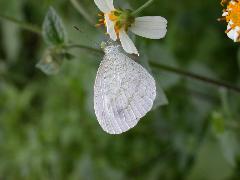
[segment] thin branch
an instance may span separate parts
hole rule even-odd
[[[26,23],[20,20],[18,20],[12,17],[6,15],[0,14],[0,19],[8,21],[13,23],[17,25],[21,28],[32,32],[37,34],[41,34],[41,28],[38,27],[28,23]]]
[[[135,16],[141,12],[146,8],[153,3],[154,0],[149,0],[140,7],[133,12],[132,13],[133,16]]]
[[[161,64],[153,62],[150,62],[150,65],[154,68],[162,69],[162,70],[170,72],[183,76],[197,80],[210,84],[217,86],[226,88],[227,89],[232,90],[236,92],[240,93],[240,87],[235,86],[226,82],[213,79],[203,76],[199,75],[189,72],[176,68]]]
[[[69,45],[63,46],[63,48],[70,49],[77,48],[87,50],[93,52],[100,53],[98,54],[103,54],[103,51],[101,49],[93,48],[92,47],[79,44],[71,44],[73,45]]]
[[[89,24],[94,25],[94,21],[87,11],[86,10],[81,4],[78,0],[70,0],[70,1],[75,9],[84,17]]]
[[[186,77],[194,79],[200,81],[210,84],[220,87],[221,87],[240,93],[240,87],[230,84],[226,82],[213,79],[203,76],[193,73],[180,69],[173,67],[157,63],[150,61],[150,65],[154,68],[160,69],[165,71],[173,73]],[[20,27],[27,30],[41,35],[41,29],[36,26],[23,22],[11,17],[3,15],[0,14],[0,18],[1,18],[4,20],[6,20],[16,24]],[[78,48],[88,50],[94,52],[103,54],[102,50],[79,44],[72,44],[74,45],[69,45],[64,47],[68,49],[74,48]]]
[[[226,82],[213,79],[203,76],[193,73],[180,69],[173,67],[157,63],[150,61],[149,64],[154,68],[162,69],[162,70],[173,73],[190,78],[200,81],[210,84],[220,87],[222,87],[240,93],[240,87],[235,86]],[[78,45],[72,45],[68,46],[69,49],[74,48],[81,48],[85,49],[99,53],[103,54],[102,50],[96,48],[88,47],[90,46]]]

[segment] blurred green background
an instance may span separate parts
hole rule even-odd
[[[95,116],[93,106],[93,87],[97,69],[102,56],[88,51],[77,49],[72,49],[73,61],[64,61],[58,74],[53,76],[47,76],[34,66],[42,59],[48,46],[40,35],[23,29],[14,23],[0,17],[0,180],[16,179],[31,180],[63,179],[78,180],[107,179],[194,180],[240,180],[240,94],[226,89],[183,77],[175,74],[151,67],[152,72],[158,84],[165,92],[169,102],[167,106],[158,106],[144,117],[136,127],[128,132],[117,136],[108,135],[100,127]],[[219,0],[204,0],[200,1],[186,0],[155,0],[154,4],[148,8],[140,15],[160,15],[168,19],[168,30],[166,38],[159,40],[152,40],[136,37],[135,41],[142,57],[138,61],[147,66],[149,60],[206,76],[210,78],[223,80],[240,87],[240,53],[238,44],[231,41],[225,34],[226,24],[215,20],[221,16],[222,10]],[[58,0],[0,0],[0,15],[11,17],[41,27],[50,5],[54,8],[62,19],[68,35],[69,42],[87,45],[98,49],[102,40],[106,39],[103,29],[91,26],[88,21],[96,23],[98,10],[93,1],[85,0],[78,0],[79,7],[72,5],[78,1]],[[115,6],[135,9],[145,2],[144,0],[115,0]],[[81,32],[75,30],[73,26],[78,26]]]

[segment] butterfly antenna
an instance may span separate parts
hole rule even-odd
[[[99,43],[95,41],[91,40],[92,39],[88,37],[90,36],[87,35],[87,33],[85,37],[89,39],[91,43],[92,42],[94,45],[95,46],[99,46]],[[73,28],[78,31],[82,33],[84,33],[84,31],[77,26],[74,25]]]
[[[80,28],[74,25],[73,28],[78,31],[81,32],[83,32]]]

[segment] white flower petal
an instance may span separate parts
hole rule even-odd
[[[137,35],[148,38],[153,39],[158,39],[162,38],[166,35],[167,29],[167,21],[165,18],[158,16],[147,16],[143,17],[140,17],[136,18],[134,23],[130,29],[131,31]]]
[[[113,0],[94,0],[94,1],[97,6],[102,12],[107,13],[114,10],[115,9],[113,4]]]
[[[107,28],[107,32],[112,40],[116,41],[117,39],[117,37],[114,26],[114,22],[110,20],[108,15],[105,15],[106,26]]]
[[[227,36],[235,42],[238,42],[239,37],[240,33],[239,34],[240,30],[240,26],[239,28],[238,26],[234,28],[227,33]],[[230,23],[227,28],[229,30],[231,27]]]
[[[135,46],[133,42],[129,37],[125,31],[123,30],[122,29],[119,33],[119,38],[121,42],[123,48],[127,53],[131,54],[135,54],[139,55],[138,51]]]
[[[233,0],[231,0],[231,2],[230,3],[234,5],[235,4],[237,3]]]
[[[223,12],[222,16],[227,16],[228,14],[228,12]]]

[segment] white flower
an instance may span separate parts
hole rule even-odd
[[[235,42],[239,42],[240,40],[240,11],[239,13],[240,5],[240,1],[236,1],[231,0],[228,4],[226,9],[224,9],[224,11],[222,15],[224,17],[223,19],[228,23],[226,32],[227,36]],[[223,3],[222,5],[227,2],[223,1],[222,3]]]
[[[133,42],[129,37],[127,33],[128,29],[129,30],[135,34],[146,38],[155,39],[159,39],[163,38],[166,34],[167,30],[167,21],[165,18],[158,16],[150,16],[140,17],[134,18],[129,10],[124,11],[122,10],[115,9],[113,4],[113,0],[94,0],[94,1],[98,8],[102,11],[104,15],[104,19],[100,20],[102,24],[104,23],[105,24],[107,28],[107,32],[109,35],[111,39],[115,41],[119,39],[121,43],[123,48],[127,53],[132,54],[137,54],[139,55],[138,51]]]
[[[240,27],[238,26],[237,26],[233,28],[231,27],[231,23],[229,23],[227,27],[227,31],[225,32],[227,32],[227,36],[235,42],[239,42],[240,31]]]

